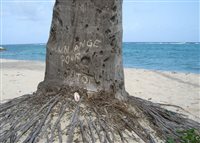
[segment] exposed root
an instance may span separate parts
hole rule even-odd
[[[185,113],[188,113],[186,114],[193,116],[191,117],[195,117],[196,120],[200,121],[200,117],[197,115],[195,115],[181,107],[176,105],[171,104],[167,104],[157,103],[159,106],[164,107],[172,107],[176,109],[179,109]],[[187,116],[183,114],[182,114],[180,115]]]
[[[130,104],[135,107],[139,110],[143,112],[144,116],[149,122],[151,127],[155,130],[165,139],[169,138],[167,137],[172,137],[178,140],[179,136],[179,135],[177,132],[177,130],[186,130],[192,128],[194,128],[200,132],[200,123],[194,121],[183,117],[182,115],[162,108],[157,104],[138,98],[131,96],[129,98],[129,104]]]
[[[128,102],[122,102],[114,98],[114,95],[107,93],[98,93],[98,95],[94,97],[88,98],[84,90],[80,90],[78,91],[81,96],[79,102],[74,101],[73,93],[78,90],[72,89],[63,89],[58,92],[58,94],[45,96],[36,94],[32,95],[26,95],[8,102],[0,105],[1,109],[0,110],[0,142],[6,143],[25,142],[23,143],[29,142],[33,143],[40,142],[56,142],[60,143],[65,142],[90,142],[94,143],[99,142],[105,142],[114,143],[118,142],[122,143],[131,142],[160,142],[165,140],[169,137],[173,137],[178,140],[179,136],[176,132],[177,130],[195,128],[200,132],[200,124],[191,120],[183,118],[180,114],[168,111],[158,106],[158,105],[142,99],[129,96]]]

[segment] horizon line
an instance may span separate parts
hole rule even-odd
[[[182,42],[177,41],[169,42],[160,42],[156,41],[158,42],[153,41],[155,42],[151,42],[143,41],[144,42],[138,41],[121,41],[124,43],[200,43],[200,41],[194,42],[195,41],[190,42],[192,41]],[[44,45],[48,43],[8,43],[10,44],[6,43],[8,44],[0,44],[0,46],[7,45],[22,45],[35,44],[44,44]]]

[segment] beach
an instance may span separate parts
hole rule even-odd
[[[162,104],[167,104],[163,106],[163,107],[186,115],[195,120],[199,121],[198,117],[200,117],[200,76],[199,74],[164,71],[148,70],[142,69],[126,68],[124,69],[125,79],[125,85],[126,89],[130,95],[135,96],[154,102]],[[15,60],[9,60],[1,59],[1,102],[5,102],[16,97],[26,94],[30,94],[36,91],[38,83],[43,80],[44,76],[45,68],[45,63],[43,62]],[[169,104],[174,106],[168,106]],[[180,107],[174,107],[178,105]]]

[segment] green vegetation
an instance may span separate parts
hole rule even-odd
[[[180,134],[180,140],[178,141],[179,142],[175,141],[175,139],[171,138],[167,138],[169,139],[165,142],[168,143],[200,143],[200,134],[194,129],[188,129],[190,130],[178,131],[176,132]]]

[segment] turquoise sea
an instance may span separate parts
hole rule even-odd
[[[179,72],[183,72],[200,73],[200,43],[147,43],[139,42],[141,43],[133,42],[124,42],[123,45],[123,59],[124,67],[129,68],[138,68],[156,70],[175,71]],[[0,52],[0,58],[6,59],[27,60],[41,61],[45,61],[46,48],[45,44],[21,44],[16,45],[1,45],[8,50]]]

